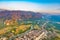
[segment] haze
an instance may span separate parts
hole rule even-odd
[[[21,1],[19,2],[0,2],[0,9],[4,9],[11,10],[22,10],[29,11],[42,12],[55,13],[60,13],[60,9],[59,11],[60,7],[60,4],[56,3],[45,4],[43,3],[39,3],[29,2]]]

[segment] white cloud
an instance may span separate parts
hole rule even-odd
[[[0,8],[3,9],[16,10],[21,10],[34,11],[39,10],[39,7],[41,7],[37,4],[26,2],[12,2],[6,3],[7,2],[3,3],[0,3]]]
[[[60,5],[58,4],[40,4],[28,2],[0,2],[0,8],[2,9],[15,10],[19,10],[32,11],[42,12],[55,13],[60,13],[60,10],[55,10],[59,8],[60,8]]]

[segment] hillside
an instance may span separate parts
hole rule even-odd
[[[23,20],[28,19],[38,19],[42,18],[42,14],[37,12],[27,11],[23,11],[15,10],[9,11],[11,10],[4,10],[0,11],[0,18],[9,19],[13,19],[11,18],[15,19],[19,19],[17,20],[21,19],[25,19]]]

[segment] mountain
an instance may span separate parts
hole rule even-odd
[[[38,12],[27,11],[15,10],[4,10],[0,11],[0,18],[9,19],[13,18],[18,19],[25,19],[23,20],[28,19],[33,19],[33,20],[42,18],[42,14]]]
[[[54,13],[56,14],[42,14],[43,16],[42,15],[43,19],[50,21],[56,22],[60,22],[60,14]]]
[[[12,19],[12,18],[20,20],[19,19],[27,20],[25,19],[33,20],[35,20],[40,19],[38,20],[42,19],[50,21],[53,21],[60,22],[60,14],[56,13],[52,14],[46,13],[41,13],[37,12],[27,11],[15,10],[6,10],[0,9],[1,10],[0,13],[0,18],[8,19]]]

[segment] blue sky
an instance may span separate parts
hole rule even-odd
[[[0,0],[1,1],[25,1],[30,2],[41,3],[60,3],[60,0]]]
[[[4,9],[15,10],[21,10],[32,11],[43,12],[56,13],[60,13],[60,0],[0,0],[0,9]]]

